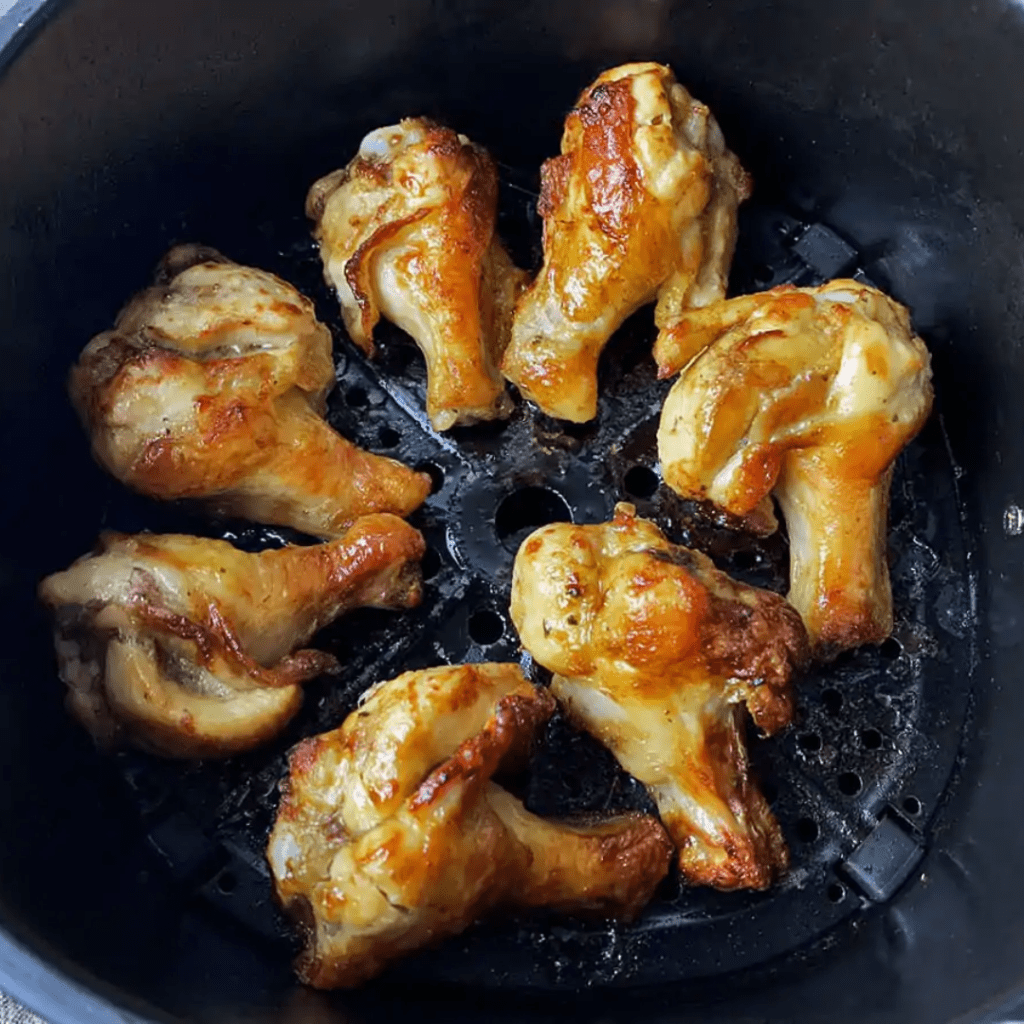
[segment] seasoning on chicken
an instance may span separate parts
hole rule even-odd
[[[694,100],[666,66],[640,62],[607,70],[584,92],[566,122],[559,156],[544,163],[539,211],[544,220],[544,261],[540,274],[518,302],[502,372],[548,415],[578,422],[594,419],[597,409],[597,370],[600,353],[615,330],[636,310],[657,298],[656,321],[660,327],[688,308],[705,306],[724,297],[736,238],[736,208],[750,193],[750,182],[735,156],[727,150],[720,128],[706,106]]]
[[[721,889],[766,888],[787,868],[788,852],[778,825],[749,771],[741,710],[744,703],[761,732],[770,735],[789,723],[794,712],[789,677],[807,658],[807,637],[798,615],[780,596],[733,581],[701,553],[671,544],[653,523],[637,518],[632,505],[618,504],[613,522],[589,527],[554,523],[533,533],[520,547],[514,567],[511,613],[524,646],[538,662],[555,673],[552,691],[574,720],[610,748],[625,769],[646,785],[678,850],[679,867],[684,880]]]
[[[311,303],[285,282],[268,273],[232,263],[213,250],[191,245],[172,248],[158,269],[154,286],[137,295],[119,314],[114,329],[99,335],[86,347],[70,376],[70,395],[91,437],[95,457],[109,472],[134,489],[157,499],[202,499],[217,512],[292,528],[321,537],[338,536],[357,516],[378,511],[407,515],[423,502],[430,489],[430,478],[397,462],[362,451],[336,433],[322,418],[327,393],[334,383],[330,333],[316,318]]]
[[[351,339],[369,356],[374,353],[373,330],[382,315],[408,333],[421,348],[427,363],[427,414],[438,431],[455,426],[508,417],[513,405],[497,367],[508,341],[512,308],[524,276],[513,264],[495,234],[498,188],[496,168],[487,153],[467,138],[424,118],[411,118],[369,133],[351,164],[313,184],[307,199],[307,215],[315,221],[327,282],[335,287]]]
[[[665,481],[681,495],[709,501],[764,533],[776,528],[769,495],[778,500],[790,535],[790,601],[802,615],[818,657],[825,658],[860,644],[882,642],[893,629],[893,606],[887,562],[887,518],[893,460],[924,424],[932,405],[930,358],[923,342],[913,334],[907,310],[877,290],[850,280],[839,280],[813,289],[779,288],[766,293],[741,297],[687,315],[659,335],[656,352],[662,377],[684,369],[665,401],[657,440]]]
[[[55,640],[61,676],[69,688],[68,707],[103,747],[131,744],[158,755],[181,758],[229,756],[259,744],[278,733],[302,705],[301,683],[340,667],[331,654],[296,648],[344,612],[360,607],[399,609],[418,605],[422,590],[418,561],[426,550],[422,536],[404,521],[387,513],[360,518],[341,538],[321,545],[288,547],[255,554],[244,553],[223,541],[176,535],[102,535],[97,550],[41,582],[40,597],[56,617]]]
[[[459,932],[483,914],[499,908],[547,907],[569,913],[629,918],[639,913],[670,866],[672,844],[655,818],[629,813],[602,821],[554,822],[535,817],[493,777],[522,765],[536,730],[556,707],[550,694],[527,682],[516,664],[482,664],[411,671],[372,689],[339,730],[306,740],[294,750],[278,816],[267,851],[279,900],[303,930],[306,946],[297,964],[302,981],[320,988],[348,987],[370,978],[401,955]]]

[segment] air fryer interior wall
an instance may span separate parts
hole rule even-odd
[[[7,630],[0,685],[0,926],[41,958],[140,1012],[200,1021],[386,1020],[406,1010],[445,1020],[587,1019],[939,1021],[997,1015],[1024,983],[1024,831],[1014,818],[1024,799],[1019,743],[1024,711],[1014,692],[1022,631],[1022,540],[1003,524],[1021,493],[1021,225],[1024,221],[1024,107],[1014,103],[1024,42],[1024,10],[1013,2],[782,3],[607,0],[591,3],[246,2],[140,4],[119,0],[53,4],[19,39],[0,80],[0,334],[5,356],[0,403],[8,478],[1,580]],[[811,951],[734,975],[641,992],[561,994],[386,986],[329,998],[295,989],[281,949],[198,905],[182,911],[182,890],[157,862],[116,763],[99,755],[62,710],[47,625],[32,596],[37,579],[88,550],[101,526],[140,528],[148,523],[105,522],[119,489],[94,466],[64,393],[66,368],[88,338],[103,328],[173,240],[196,239],[243,261],[264,257],[280,223],[297,219],[308,183],[346,160],[366,130],[416,112],[432,115],[482,142],[509,168],[535,168],[556,149],[566,107],[599,69],[627,59],[662,59],[717,114],[730,144],[756,178],[757,201],[832,228],[856,248],[865,271],[908,305],[933,354],[938,402],[969,541],[968,572],[978,623],[957,648],[957,670],[972,695],[971,724],[945,804],[929,822],[926,858],[893,900],[857,914]],[[6,973],[0,956],[0,984],[46,1012],[44,988]]]

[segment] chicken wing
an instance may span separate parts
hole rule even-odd
[[[278,898],[304,930],[306,947],[297,964],[302,981],[321,988],[352,986],[374,975],[403,954],[461,931],[482,914],[497,908],[549,907],[567,912],[629,917],[638,914],[669,867],[672,845],[656,819],[632,813],[596,823],[558,823],[537,818],[491,777],[522,762],[536,730],[555,710],[551,695],[527,682],[516,664],[484,664],[411,671],[372,689],[340,729],[302,742],[294,751],[268,853]]]
[[[875,289],[848,279],[809,289],[784,288],[731,300],[687,315],[659,335],[656,352],[662,377],[685,367],[666,399],[657,438],[665,482],[684,496],[706,500],[768,533],[775,527],[769,499],[773,493],[785,517],[790,543],[790,601],[801,613],[818,657],[827,658],[858,644],[882,642],[892,631],[893,609],[886,555],[888,503],[893,460],[924,424],[932,405],[930,358],[923,342],[913,334],[907,310]]]
[[[511,613],[525,648],[555,675],[551,690],[581,726],[603,742],[627,769],[648,788],[679,851],[679,868],[686,881],[726,889],[767,887],[787,868],[788,854],[780,829],[749,771],[740,708],[745,703],[756,725],[768,735],[788,724],[793,712],[789,675],[807,659],[807,637],[798,615],[780,596],[732,581],[702,554],[669,543],[653,523],[637,518],[632,505],[618,504],[613,522],[594,526],[551,524],[533,533],[519,549],[514,568]]]
[[[176,535],[102,535],[97,551],[41,582],[40,597],[56,618],[56,646],[61,676],[69,688],[68,707],[102,746],[131,744],[158,755],[183,758],[228,756],[262,743],[280,731],[302,704],[301,683],[339,666],[328,653],[294,649],[341,614],[356,607],[405,608],[419,604],[422,590],[418,562],[426,548],[420,533],[390,513],[360,518],[342,537],[329,543],[248,554],[223,541]]]
[[[230,262],[215,251],[196,246],[180,246],[170,251],[158,269],[155,285],[136,296],[120,313],[114,329],[93,338],[70,375],[70,395],[89,433],[97,461],[121,481],[152,498],[203,498],[214,510],[323,537],[338,536],[357,516],[378,511],[409,515],[430,492],[430,479],[394,461],[364,452],[334,432],[322,418],[326,395],[334,381],[330,333],[316,318],[311,303],[288,284],[270,274]]]
[[[327,280],[336,289],[349,335],[366,354],[373,355],[373,330],[382,315],[406,331],[422,349],[427,365],[427,414],[436,430],[509,416],[512,404],[497,366],[507,344],[514,301],[525,275],[515,268],[495,234],[498,190],[496,168],[487,153],[463,136],[423,118],[411,118],[368,134],[351,164],[313,184],[307,199],[307,214],[315,223]]]
[[[540,274],[516,305],[511,344],[505,353],[502,372],[547,414],[580,423],[594,418],[597,410],[597,370],[600,353],[615,330],[636,310],[657,298],[656,319],[659,327],[690,307],[701,307],[724,297],[735,243],[737,206],[750,193],[750,182],[735,156],[726,149],[721,130],[706,106],[694,100],[663,64],[627,64],[604,72],[582,95],[567,119],[559,156],[544,163],[539,211],[544,220],[544,261]]]

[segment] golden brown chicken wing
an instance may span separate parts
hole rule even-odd
[[[660,333],[655,351],[663,377],[685,367],[665,402],[658,437],[664,480],[683,496],[707,500],[767,533],[775,527],[769,495],[778,499],[790,535],[790,601],[801,613],[819,658],[860,644],[882,642],[892,631],[893,609],[886,555],[887,516],[892,463],[926,421],[932,402],[930,359],[923,342],[913,334],[906,309],[875,289],[848,279],[809,289],[784,288],[731,300],[687,315]]]
[[[437,668],[407,673],[372,689],[339,730],[304,741],[295,749],[267,854],[280,901],[304,928],[306,947],[297,964],[302,981],[321,988],[352,986],[372,976],[401,955],[461,931],[482,914],[499,907],[550,907],[567,912],[629,917],[639,912],[668,868],[673,849],[662,827],[651,817],[631,813],[598,823],[558,823],[537,818],[491,777],[523,760],[535,731],[554,711],[552,696],[527,682],[516,664],[488,664]]]
[[[735,156],[727,150],[719,127],[707,107],[694,100],[663,64],[627,64],[604,72],[582,95],[567,119],[559,156],[544,163],[539,210],[544,220],[544,263],[539,275],[517,304],[510,343],[502,364],[503,373],[547,414],[581,423],[597,415],[597,359],[612,334],[635,310],[657,298],[656,321],[660,327],[688,308],[704,306],[724,297],[736,236],[736,210],[750,192],[750,182]]]
[[[132,299],[119,315],[114,330],[99,335],[85,348],[69,379],[72,399],[90,435],[97,460],[123,483],[154,498],[202,498],[217,511],[326,537],[339,535],[359,515],[374,512],[411,513],[430,492],[430,479],[394,461],[364,452],[334,432],[322,418],[326,395],[334,381],[330,333],[316,318],[311,303],[289,285],[271,274],[234,264],[211,249],[181,245],[170,252],[158,269],[155,285]]]
[[[301,683],[339,667],[333,656],[313,650],[294,650],[340,614],[357,607],[404,608],[418,604],[422,593],[418,563],[426,547],[420,533],[393,515],[379,514],[361,518],[339,539],[324,544],[247,554],[222,541],[175,535],[103,535],[97,550],[40,583],[40,597],[56,616],[56,650],[62,678],[69,687],[68,706],[102,746],[128,743],[167,757],[221,757],[250,748],[278,733],[301,706]]]
[[[679,867],[686,881],[724,889],[768,887],[786,868],[789,856],[776,820],[749,772],[740,706],[745,703],[756,725],[768,735],[788,724],[794,711],[789,686],[790,673],[807,659],[807,638],[798,615],[781,597],[731,580],[702,554],[669,543],[653,523],[637,518],[632,505],[618,504],[613,522],[594,526],[555,524],[537,530],[520,547],[514,567],[511,613],[524,646],[539,663],[556,673],[551,690],[581,726],[596,736],[650,792],[679,851]]]
[[[337,290],[345,323],[354,342],[369,355],[373,355],[373,330],[382,315],[406,331],[422,349],[427,365],[427,413],[436,430],[509,416],[512,405],[497,367],[508,340],[512,306],[524,276],[513,264],[495,234],[498,189],[496,168],[486,152],[461,135],[423,118],[411,118],[368,134],[351,164],[314,183],[307,200],[307,214],[314,220],[328,282]]]

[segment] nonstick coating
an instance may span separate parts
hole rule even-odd
[[[425,423],[425,362],[397,328],[378,328],[379,356],[369,363],[347,339],[304,219],[282,216],[263,224],[265,241],[245,259],[282,274],[317,300],[321,317],[336,331],[338,384],[327,417],[348,438],[431,472],[436,490],[410,519],[428,537],[425,601],[412,613],[363,612],[341,619],[316,640],[346,667],[343,676],[307,686],[305,708],[278,740],[233,761],[186,765],[128,753],[118,759],[150,844],[186,900],[193,900],[290,955],[289,929],[274,906],[264,853],[289,750],[297,741],[340,725],[366,687],[410,668],[522,657],[508,608],[514,553],[526,535],[545,521],[607,522],[617,499],[631,500],[678,542],[698,547],[738,578],[785,593],[789,557],[783,532],[763,541],[719,526],[693,502],[681,501],[659,481],[655,440],[659,411],[671,381],[657,382],[650,348],[655,329],[650,308],[626,323],[603,356],[600,413],[592,424],[566,427],[522,403],[508,422],[435,435]],[[890,642],[854,652],[799,679],[796,726],[770,743],[751,738],[752,757],[788,839],[793,863],[785,881],[767,893],[723,893],[682,886],[671,876],[638,925],[622,927],[539,918],[490,922],[396,969],[392,979],[565,990],[700,979],[763,965],[774,957],[828,939],[837,924],[864,909],[869,899],[884,903],[915,868],[939,817],[947,785],[956,772],[973,697],[976,622],[970,547],[963,536],[957,479],[938,410],[933,422],[900,460],[892,491],[890,542],[896,625]],[[655,810],[644,790],[597,744],[556,716],[536,746],[528,774],[516,787],[532,811],[555,817],[629,809]],[[813,284],[832,271],[864,277],[857,253],[825,227],[760,204],[745,210],[732,285],[740,292],[783,281]],[[285,533],[237,523],[216,523],[173,506],[137,499],[110,481],[100,518],[118,531],[212,533],[254,550],[281,543]],[[500,224],[524,264],[536,263],[536,175],[506,169]],[[538,682],[548,681],[525,657]]]
[[[77,1018],[53,999],[52,971],[64,970],[141,1013],[193,1020],[386,1020],[406,1012],[449,1020],[894,1020],[1005,1019],[1024,972],[1024,832],[1014,818],[1024,790],[1018,745],[1024,705],[1013,697],[1022,631],[1020,529],[1020,279],[1024,113],[1013,101],[1024,34],[1017,4],[660,2],[534,3],[179,3],[162,9],[118,0],[78,0],[30,28],[0,84],[0,336],[6,356],[1,415],[8,446],[2,591],[8,626],[0,691],[0,922],[34,957],[0,946],[0,984],[59,1021]],[[316,297],[324,317],[337,326],[298,212],[309,181],[347,159],[365,130],[415,112],[437,116],[490,148],[503,167],[503,229],[523,263],[536,258],[531,202],[539,162],[555,151],[565,108],[601,67],[632,58],[663,59],[719,116],[728,140],[757,180],[733,280],[738,291],[859,270],[909,305],[936,363],[937,415],[899,463],[891,534],[899,643],[854,655],[801,685],[801,723],[776,743],[755,743],[755,759],[795,852],[794,882],[764,897],[664,890],[644,925],[595,930],[537,920],[483,926],[357,994],[326,998],[295,989],[258,856],[287,742],[338,722],[364,684],[412,663],[518,655],[503,606],[512,551],[523,530],[552,515],[599,522],[617,497],[631,497],[675,538],[708,547],[725,568],[776,589],[784,584],[784,541],[755,548],[710,528],[658,487],[650,436],[657,403],[644,350],[652,335],[649,314],[631,321],[603,364],[610,391],[596,429],[572,430],[522,412],[503,430],[480,428],[440,442],[417,423],[419,357],[392,332],[373,368],[337,332],[340,378],[331,417],[360,443],[440,468],[444,483],[417,518],[434,547],[430,600],[399,629],[385,616],[361,615],[324,641],[350,657],[341,687],[314,686],[303,715],[279,745],[226,766],[169,767],[132,755],[103,759],[64,714],[45,621],[31,597],[37,579],[89,549],[99,527],[224,529],[129,497],[93,465],[62,388],[68,364],[175,240],[197,240],[282,274]],[[554,723],[525,794],[540,811],[641,801],[643,795],[584,739]],[[876,900],[857,863],[879,866],[871,836],[895,841],[905,861]],[[240,544],[264,544],[268,534],[229,525]]]

